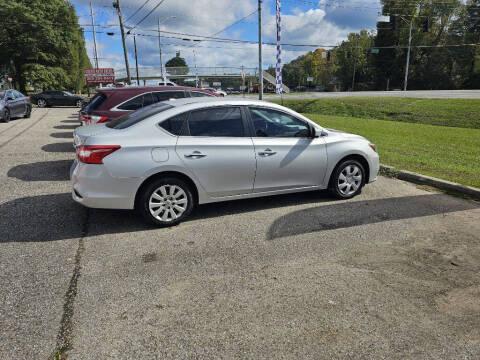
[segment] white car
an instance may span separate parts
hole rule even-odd
[[[207,90],[211,92],[215,93],[223,97],[227,96],[227,93],[221,89],[212,88],[208,87],[209,88],[203,88],[203,90]]]
[[[362,137],[324,128],[305,117],[287,108],[267,102],[235,99],[184,98],[157,103],[107,123],[77,128],[73,133],[77,157],[71,169],[72,195],[74,200],[88,207],[97,208],[136,209],[152,223],[163,226],[176,224],[186,218],[197,204],[314,190],[329,189],[334,196],[346,200],[360,193],[363,186],[376,180],[379,167],[379,158],[374,145]]]

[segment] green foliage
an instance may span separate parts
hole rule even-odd
[[[393,121],[425,124],[467,128],[480,129],[480,100],[460,99],[428,99],[406,98],[346,98],[306,100],[284,100],[284,105],[300,113],[315,113],[325,115],[346,116],[362,118],[369,118]]]
[[[0,54],[0,65],[6,66],[14,79],[16,86],[23,92],[28,83],[36,88],[62,88],[79,91],[83,88],[84,84],[83,70],[91,65],[86,53],[82,30],[78,24],[78,19],[73,6],[66,0],[20,0],[14,1],[0,0],[0,43],[2,47]]]
[[[185,59],[181,57],[179,53],[177,53],[176,56],[167,61],[165,65],[167,72],[171,74],[179,75],[183,75],[188,74],[189,70],[188,66]],[[178,68],[176,69],[170,69],[172,68]]]

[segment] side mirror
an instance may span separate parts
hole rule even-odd
[[[321,135],[316,131],[315,127],[311,126],[310,127],[310,137],[313,138],[317,138]]]

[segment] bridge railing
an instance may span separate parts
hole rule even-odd
[[[217,76],[242,76],[242,72],[247,77],[258,76],[258,72],[256,68],[228,67],[196,67],[170,67],[166,68],[166,75],[172,77],[178,76],[185,77],[194,77],[198,75],[203,77],[210,76],[214,77]],[[139,77],[161,77],[161,72],[160,67],[147,67],[139,67]],[[116,69],[115,74],[116,78],[126,78],[126,73],[125,69]],[[130,68],[130,73],[132,78],[136,76],[136,68]]]

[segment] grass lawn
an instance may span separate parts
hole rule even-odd
[[[480,188],[480,129],[471,129],[455,127],[435,126],[423,124],[345,116],[319,115],[320,110],[313,113],[303,112],[305,116],[315,121],[323,127],[332,128],[361,135],[377,144],[381,163],[405,170],[413,171],[423,174]],[[452,100],[442,100],[438,105],[440,114],[446,115],[442,110],[449,108],[441,102],[448,102]],[[480,128],[480,108],[476,114],[478,127]],[[365,111],[373,111],[370,104]],[[429,107],[425,113],[429,113],[434,110]],[[465,116],[460,114],[458,118]],[[373,99],[375,102],[380,99]],[[429,119],[434,119],[433,115]]]
[[[284,100],[284,105],[300,113],[307,113],[375,119],[403,122],[467,128],[480,129],[480,100],[470,99],[433,99],[399,98],[334,98],[326,99]],[[280,103],[279,99],[272,102]]]

